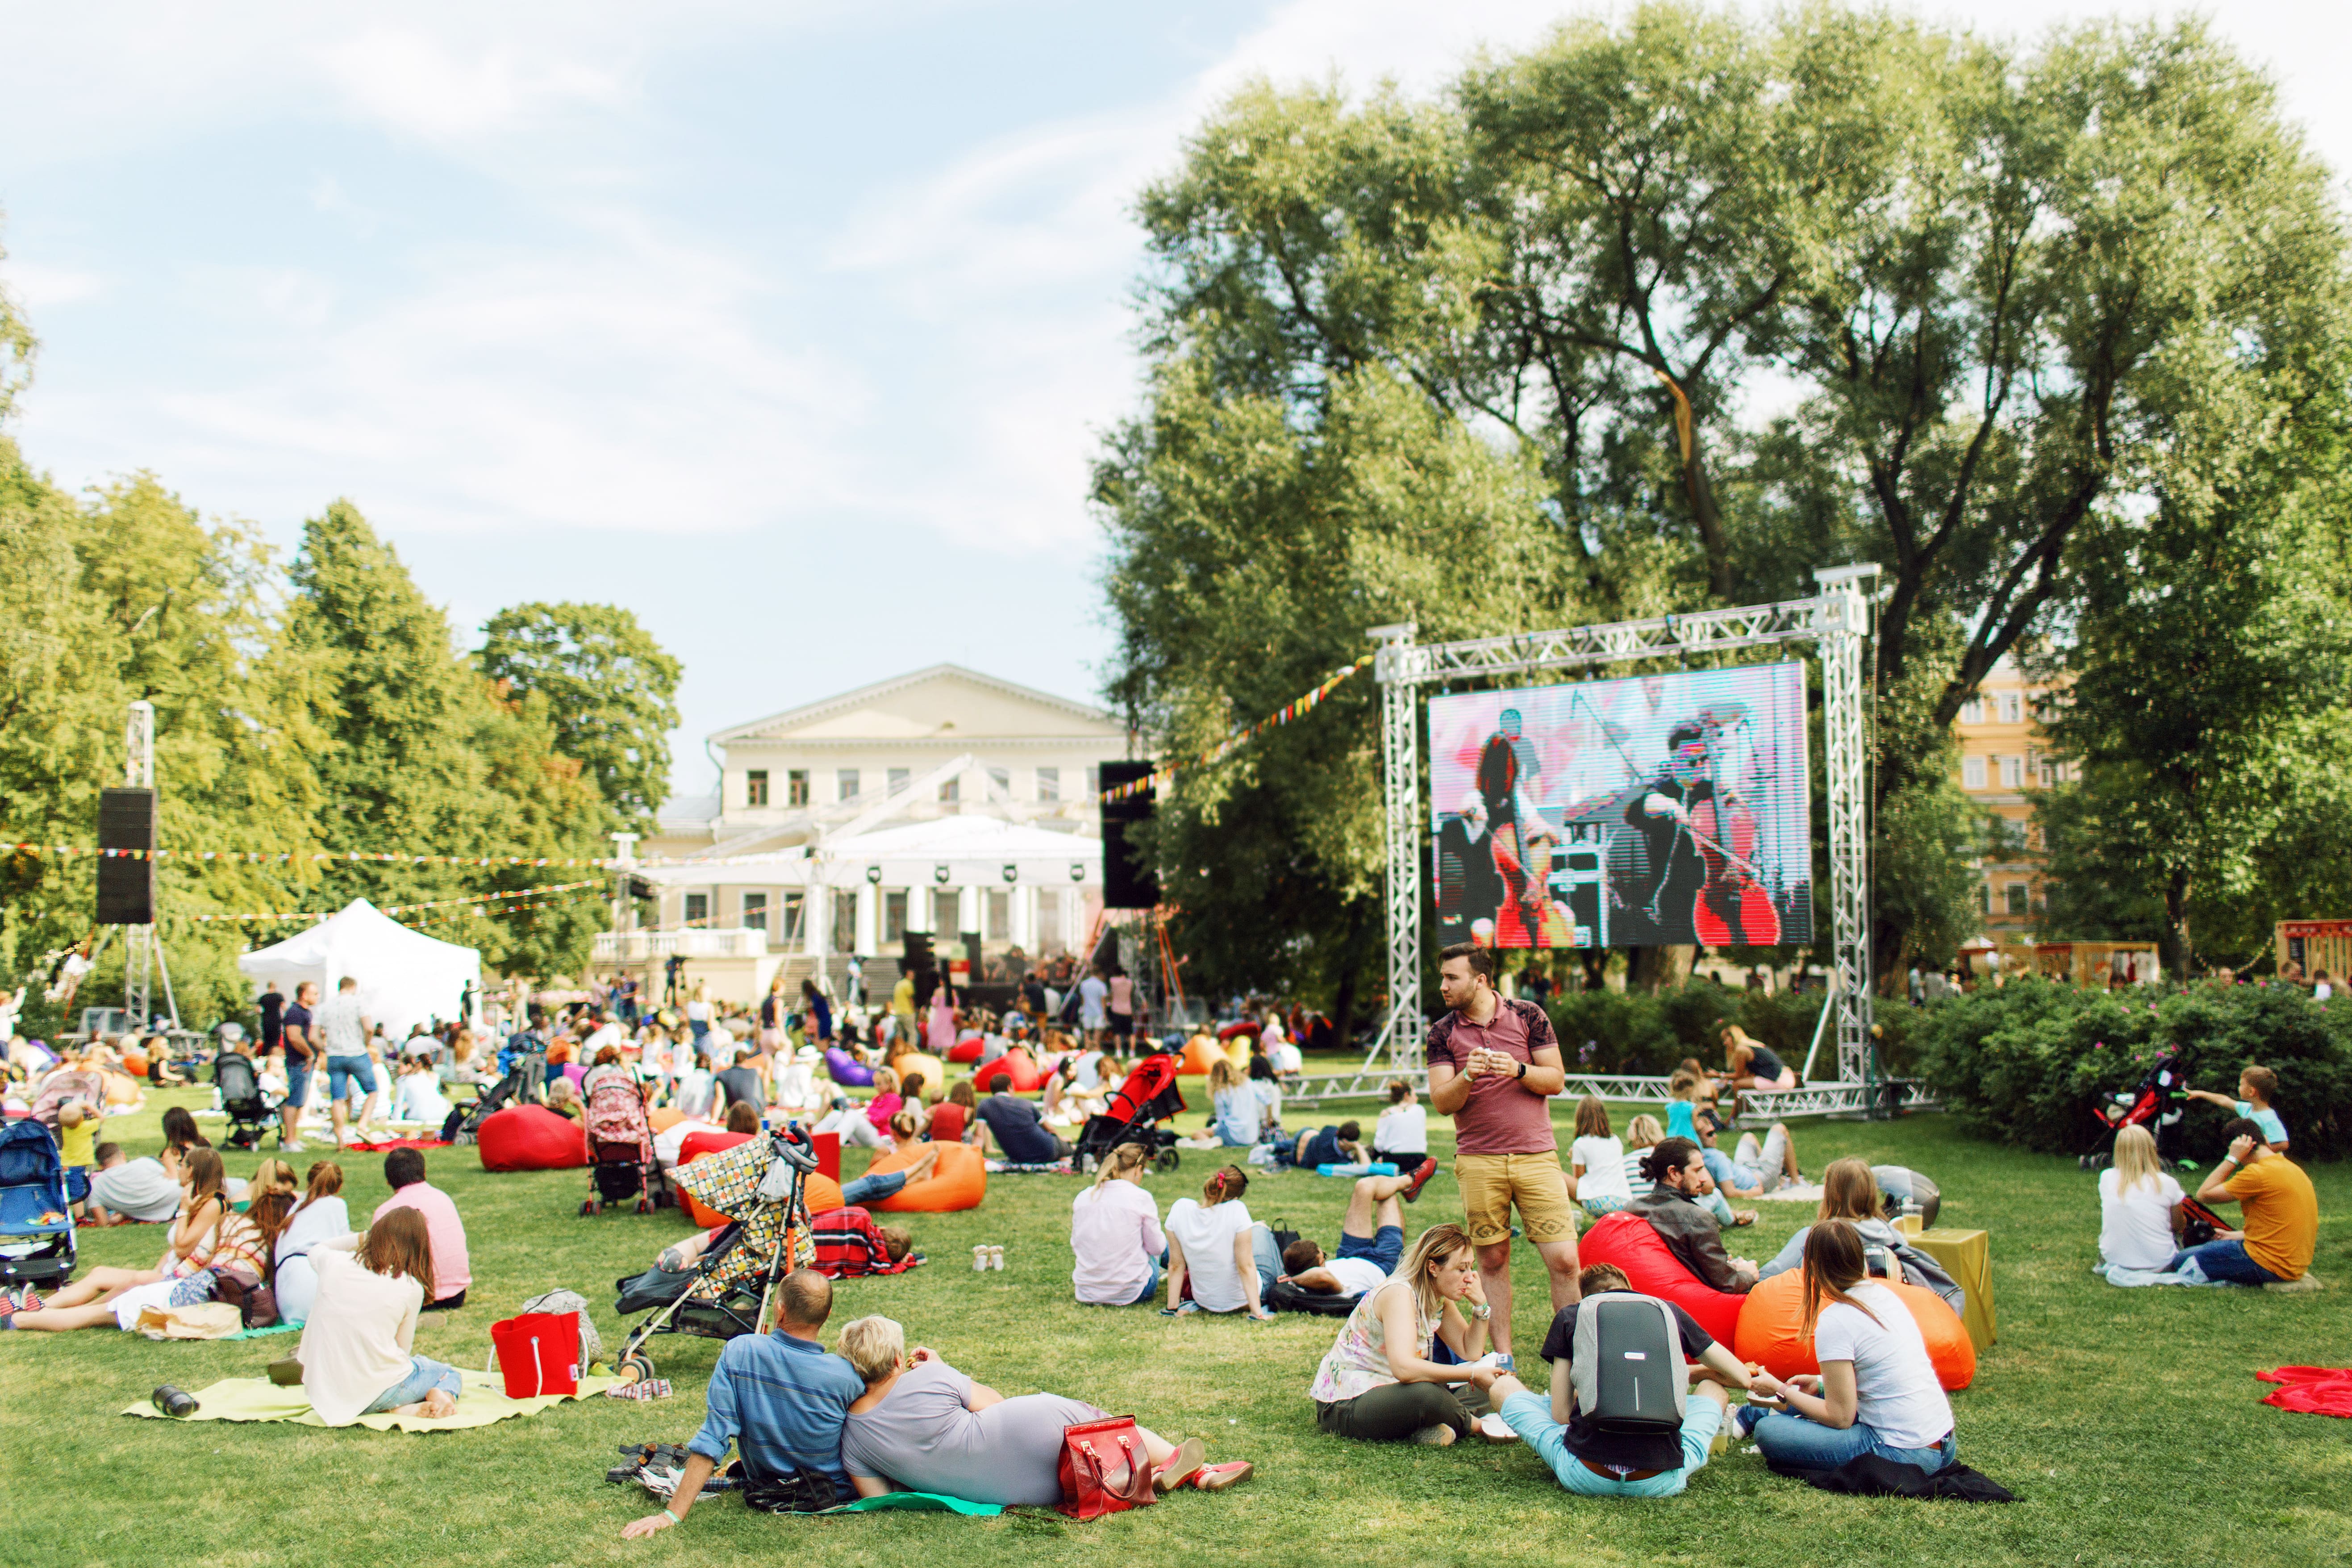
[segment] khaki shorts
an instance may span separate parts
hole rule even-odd
[[[1516,1205],[1526,1237],[1538,1244],[1570,1240],[1577,1236],[1576,1208],[1568,1195],[1565,1175],[1556,1152],[1457,1156],[1454,1170],[1464,1202],[1472,1244],[1484,1247],[1509,1240],[1511,1210]]]

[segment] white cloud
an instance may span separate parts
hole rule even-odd
[[[357,36],[326,44],[317,51],[326,74],[358,110],[405,133],[437,142],[457,142],[509,131],[565,109],[614,109],[635,96],[619,68],[572,58],[529,59],[514,43],[472,40],[457,46],[412,28],[372,27]]]
[[[95,270],[12,260],[0,264],[0,283],[32,313],[99,298],[106,288],[106,279]]]

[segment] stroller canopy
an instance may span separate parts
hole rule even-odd
[[[478,950],[436,940],[397,923],[362,899],[287,941],[241,954],[238,963],[241,972],[261,983],[275,982],[289,997],[301,981],[316,982],[322,998],[332,996],[345,975],[357,977],[364,1012],[396,1041],[415,1024],[432,1018],[457,1021],[468,986],[478,998],[481,992],[481,963]]]

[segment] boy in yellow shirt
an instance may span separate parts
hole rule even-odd
[[[68,1100],[59,1110],[59,1147],[65,1172],[66,1195],[78,1218],[88,1217],[87,1203],[91,1173],[95,1166],[95,1135],[103,1111],[79,1100]]]

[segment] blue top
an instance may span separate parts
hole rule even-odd
[[[841,1438],[849,1405],[865,1394],[865,1384],[846,1361],[809,1342],[777,1333],[740,1336],[726,1343],[707,1384],[707,1420],[688,1445],[690,1451],[723,1463],[730,1440],[739,1448],[747,1469],[775,1478],[811,1468],[829,1477],[844,1490],[850,1485],[841,1461]]]
[[[1678,1099],[1669,1102],[1667,1109],[1666,1133],[1667,1138],[1681,1137],[1697,1143],[1698,1138],[1695,1121],[1693,1102]]]
[[[2249,1101],[2241,1100],[2235,1104],[2238,1116],[2254,1121],[2261,1131],[2264,1142],[2273,1145],[2288,1142],[2289,1136],[2284,1121],[2273,1109],[2266,1108],[2258,1110]]]

